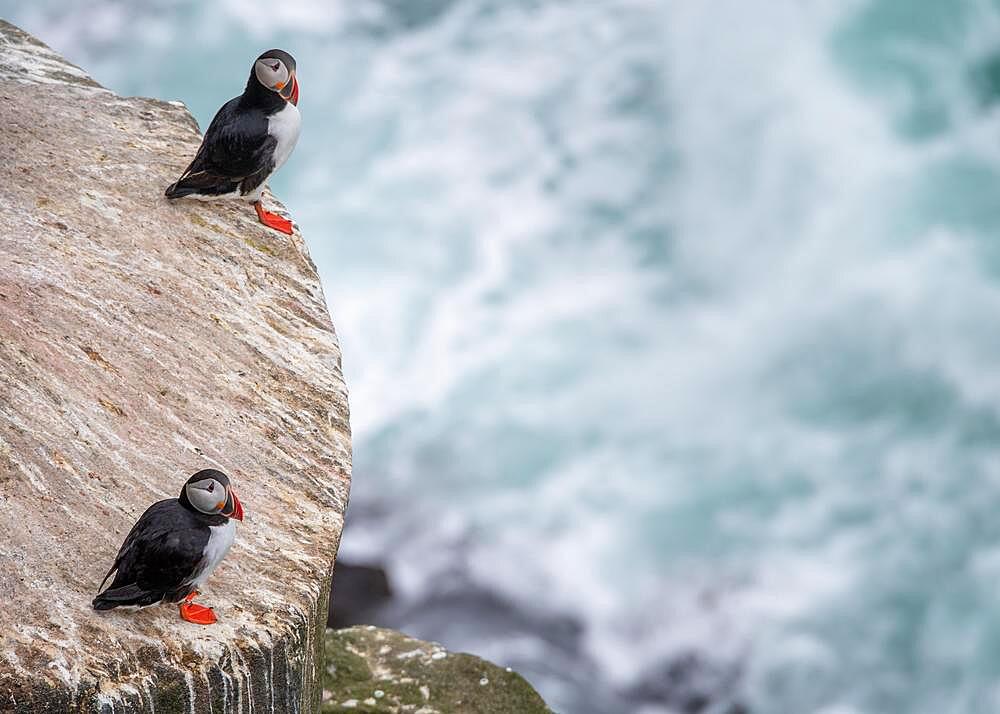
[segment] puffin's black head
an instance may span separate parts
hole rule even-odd
[[[287,101],[297,105],[298,97],[298,86],[296,76],[296,64],[294,58],[288,53],[279,49],[271,49],[260,55],[255,61],[252,75],[264,88],[276,92]]]
[[[183,487],[179,500],[183,506],[207,515],[221,515],[243,521],[243,509],[227,475],[220,471],[213,469],[204,469],[191,476]]]

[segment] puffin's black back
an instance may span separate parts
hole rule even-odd
[[[212,120],[195,157],[178,181],[168,187],[165,192],[167,198],[174,199],[192,195],[210,197],[237,193],[245,195],[257,189],[275,168],[273,156],[278,141],[268,133],[268,118],[285,108],[286,99],[260,83],[255,73],[256,61],[271,57],[280,59],[291,72],[295,71],[295,61],[289,53],[279,49],[271,49],[261,54],[253,65],[243,94],[223,105]]]
[[[273,155],[276,139],[268,133],[268,118],[282,109],[286,103],[280,95],[261,85],[252,68],[243,94],[225,103],[212,120],[195,157],[178,181],[168,187],[165,192],[166,198],[175,199],[190,195],[218,196],[236,192],[245,195],[258,187],[274,169]],[[293,68],[295,61],[288,56]]]
[[[179,180],[166,189],[165,197],[175,199],[190,195],[218,196],[237,192],[247,194],[259,186],[274,169],[273,154],[277,141],[268,132],[268,115],[259,107],[242,105],[245,95],[228,101],[214,117],[195,157]],[[277,95],[267,90],[263,90],[283,102]]]
[[[130,531],[104,581],[114,572],[115,576],[110,586],[93,600],[94,610],[105,610],[120,606],[136,605],[141,606],[151,605],[164,600],[176,602],[184,598],[190,591],[190,583],[199,568],[205,548],[210,538],[210,526],[223,524],[228,520],[224,516],[203,514],[183,505],[179,499],[167,499],[154,504],[145,511]]]

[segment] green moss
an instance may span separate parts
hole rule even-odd
[[[188,218],[192,223],[198,226],[212,231],[219,235],[227,237],[236,237],[240,239],[250,247],[273,258],[277,253],[272,246],[244,235],[238,235],[225,229],[218,225],[205,219],[196,213],[191,213]]]
[[[215,224],[204,219],[203,217],[196,213],[192,213],[188,215],[191,222],[198,226],[212,231],[220,235],[226,235],[226,232],[222,228]]]
[[[326,670],[324,678],[323,714],[348,711],[369,713],[428,712],[475,714],[543,714],[551,712],[538,694],[523,677],[472,655],[448,653],[438,645],[413,639],[395,631],[368,627],[355,627],[342,630],[328,630],[326,637]]]
[[[329,687],[344,688],[352,686],[357,683],[366,683],[372,679],[373,675],[364,658],[347,649],[342,640],[328,635],[326,641],[326,675],[323,686]]]
[[[251,247],[270,256],[275,256],[276,252],[269,246],[244,236],[244,242]]]

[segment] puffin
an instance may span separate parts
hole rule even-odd
[[[201,585],[224,557],[233,543],[237,521],[243,521],[243,509],[226,473],[213,469],[203,469],[191,476],[184,485],[178,498],[166,499],[153,504],[142,514],[125,539],[111,567],[104,578],[92,603],[93,608],[99,611],[122,607],[146,607],[162,602],[179,603],[180,617],[189,622],[205,625],[214,624],[217,619],[212,609],[193,602]],[[114,578],[105,590],[105,585],[113,573]]]
[[[295,59],[288,53],[279,49],[271,49],[261,54],[254,62],[243,94],[228,101],[216,113],[193,160],[177,181],[166,188],[165,195],[170,200],[189,198],[207,201],[228,198],[237,198],[252,202],[261,223],[285,234],[292,234],[292,221],[265,209],[261,202],[262,189],[269,176],[287,161],[298,140],[301,121],[297,105],[299,93]]]

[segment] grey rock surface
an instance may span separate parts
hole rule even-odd
[[[162,189],[182,171],[200,142],[196,124],[182,104],[116,96],[21,30],[0,22],[0,532],[0,712],[304,712],[318,709],[330,578],[349,490],[351,456],[347,398],[336,337],[316,272],[300,235],[284,236],[259,224],[247,203],[166,202]],[[229,472],[247,512],[229,556],[206,583],[200,601],[215,607],[220,623],[206,628],[181,621],[174,606],[163,605],[136,612],[94,613],[89,604],[128,529],[151,502],[176,496],[188,475],[207,466]],[[264,204],[281,211],[267,192]]]

